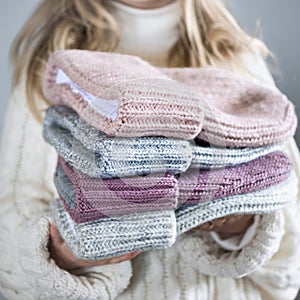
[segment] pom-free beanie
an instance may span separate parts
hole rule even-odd
[[[98,130],[81,119],[75,111],[65,106],[56,105],[49,108],[46,112],[43,134],[47,142],[54,146],[59,155],[63,157],[66,162],[75,168],[92,177],[110,178],[117,177],[127,177],[161,172],[180,173],[187,171],[188,168],[200,168],[204,169],[225,167],[244,163],[275,151],[283,149],[283,143],[270,146],[251,148],[241,148],[206,147],[198,145],[193,141],[189,141],[171,138],[159,137],[124,138],[110,137]]]
[[[44,78],[44,95],[55,104],[63,104],[71,107],[87,122],[108,135],[124,137],[157,136],[164,136],[190,140],[198,136],[208,141],[212,144],[235,147],[260,146],[274,144],[283,141],[294,134],[297,121],[293,104],[281,93],[255,84],[238,75],[231,72],[212,68],[193,68],[175,69],[157,68],[135,56],[80,50],[59,50],[51,55],[48,62]]]
[[[56,199],[51,204],[56,223],[60,233],[76,257],[83,259],[102,259],[117,256],[136,251],[144,251],[154,249],[168,248],[175,242],[176,236],[176,223],[174,210],[166,210],[143,213],[138,213],[112,218],[106,218],[93,222],[89,222],[77,224],[71,218],[60,200]]]
[[[55,183],[59,194],[69,205],[65,207],[76,222],[85,222],[110,217],[139,212],[174,209],[183,205],[193,205],[232,195],[241,194],[264,189],[282,182],[289,177],[292,167],[287,155],[281,152],[274,152],[247,163],[222,169],[204,170],[194,169],[177,176],[170,174],[150,174],[149,176],[139,177],[104,179],[93,178],[76,170],[68,164],[60,157],[58,161],[58,165],[55,176]]]

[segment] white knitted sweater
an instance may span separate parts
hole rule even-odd
[[[283,300],[294,299],[300,286],[300,208],[299,203],[300,199],[291,199],[291,203],[280,211],[263,216],[253,239],[241,251],[225,251],[207,233],[197,236],[183,235],[171,249],[142,253],[133,260],[118,264],[86,269],[79,269],[71,273],[59,268],[49,256],[47,249],[50,222],[49,203],[57,194],[52,180],[57,158],[54,149],[44,142],[42,135],[42,127],[32,116],[26,103],[23,81],[13,92],[5,117],[0,154],[0,291],[8,300],[21,299],[70,299],[87,300],[98,299],[171,300],[184,299],[188,300],[247,299],[278,299]],[[260,56],[246,57],[245,62],[254,74],[260,75],[253,80],[274,88],[274,84]],[[300,179],[300,155],[294,140],[286,142],[286,150],[293,161],[296,172]]]

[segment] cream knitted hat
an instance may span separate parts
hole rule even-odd
[[[44,78],[44,92],[46,97],[55,104],[63,104],[71,107],[87,122],[108,135],[128,137],[151,136],[162,136],[179,138],[189,140],[198,136],[214,144],[235,147],[260,146],[274,144],[284,140],[294,134],[297,122],[293,104],[282,94],[254,84],[242,77],[227,71],[210,68],[162,69],[152,66],[138,57],[118,54],[87,51],[83,50],[60,50],[51,55],[48,62]]]
[[[70,217],[60,200],[54,200],[51,205],[55,220],[60,233],[76,257],[83,259],[102,259],[117,256],[136,251],[143,251],[155,249],[161,249],[170,247],[175,241],[176,237],[176,225],[175,214],[173,210],[167,210],[133,214],[114,218],[106,218],[93,222],[89,222],[77,224]]]
[[[241,195],[227,197],[196,205],[183,206],[176,211],[176,219],[174,211],[159,211],[144,213],[140,213],[111,218],[106,218],[91,222],[87,222],[78,224],[73,220],[65,209],[63,204],[60,200],[56,200],[51,204],[56,223],[61,235],[72,251],[78,258],[85,259],[102,259],[132,252],[166,248],[170,247],[175,241],[177,236],[195,227],[213,219],[233,214],[248,213],[266,213],[274,210],[279,209],[294,197],[298,191],[296,174],[292,174],[288,180],[278,185],[264,190]]]

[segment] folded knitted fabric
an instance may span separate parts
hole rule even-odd
[[[226,167],[222,169],[204,170],[198,170],[193,169],[181,174],[178,183],[179,190],[178,207],[184,204],[196,204],[209,201],[216,199],[238,194],[243,194],[268,188],[281,182],[288,178],[292,170],[292,164],[287,155],[282,152],[278,151],[263,156],[249,162],[235,166]]]
[[[127,178],[102,179],[92,178],[76,170],[70,166],[60,157],[58,161],[58,165],[55,176],[55,183],[59,194],[65,204],[66,209],[75,221],[80,223],[110,217],[138,212],[173,209],[182,205],[196,204],[209,201],[227,196],[261,190],[279,183],[287,179],[290,174],[292,166],[286,154],[279,152],[274,152],[249,162],[233,167],[228,167],[224,169],[202,170],[194,169],[175,177],[169,174],[163,175]]]
[[[76,257],[83,259],[102,259],[117,256],[135,251],[142,251],[154,249],[160,249],[169,247],[175,242],[176,236],[176,226],[175,213],[171,210],[167,210],[143,213],[139,213],[113,218],[107,218],[92,222],[77,224],[71,219],[60,200],[57,199],[51,204],[56,223],[60,233]]]
[[[297,186],[298,182],[296,176],[293,172],[285,182],[267,189],[246,194],[227,197],[196,205],[185,205],[176,211],[176,219],[174,211],[160,211],[145,213],[139,213],[113,218],[106,218],[92,222],[82,223],[78,224],[74,222],[59,199],[55,200],[51,205],[55,220],[61,235],[72,251],[78,258],[85,259],[102,259],[120,255],[135,251],[141,251],[165,248],[169,247],[175,242],[176,236],[181,234],[193,228],[213,219],[235,214],[250,214],[267,213],[281,208],[297,194]]]
[[[240,76],[224,70],[209,68],[193,68],[175,69],[157,68],[135,56],[78,50],[60,50],[51,55],[48,62],[44,78],[44,92],[46,97],[55,104],[63,104],[71,107],[87,122],[108,135],[127,137],[152,136],[162,136],[178,138],[189,140],[197,136],[208,141],[212,144],[235,147],[260,146],[278,143],[293,135],[295,131],[297,121],[293,105],[284,95],[277,91],[273,91],[253,83]]]
[[[184,172],[189,168],[217,168],[244,163],[283,148],[282,144],[276,144],[271,146],[255,148],[232,149],[228,148],[213,148],[197,146],[194,142],[177,139],[158,137],[124,138],[110,137],[98,130],[81,119],[75,111],[65,106],[56,105],[49,108],[46,112],[43,134],[47,142],[54,146],[58,153],[71,165],[82,172],[93,177],[109,178],[118,177],[125,177],[163,172],[180,173]]]
[[[281,208],[297,195],[298,191],[298,178],[293,170],[291,174],[286,181],[284,181],[279,184],[260,191],[226,197],[195,205],[183,205],[175,211],[176,217],[177,235],[181,234],[195,227],[215,219],[235,214],[253,214],[268,213]]]
[[[59,157],[57,169],[55,173],[54,180],[56,186],[59,194],[68,204],[73,211],[69,212],[77,222],[83,222],[95,220],[102,218],[113,217],[127,214],[154,211],[163,210],[174,210],[177,206],[178,195],[177,180],[172,174],[152,174],[146,177],[132,177],[124,179],[115,178],[113,179],[104,179],[92,178],[76,170],[65,162],[61,157]]]
[[[284,141],[288,136],[293,136],[297,126],[297,118],[293,104],[281,92],[272,90],[253,83],[245,78],[234,73],[219,69],[209,68],[200,69],[194,68],[173,68],[175,69],[164,68],[162,72],[174,80],[181,82],[190,87],[195,91],[201,94],[202,98],[206,100],[205,118],[203,129],[197,137],[216,145],[224,145],[232,147],[249,147],[273,144],[280,141]]]
[[[198,95],[178,82],[171,80],[154,67],[135,56],[78,50],[63,51],[54,52],[50,57],[46,69],[44,84],[44,93],[47,98],[54,103],[67,105],[74,109],[87,122],[106,134],[114,136],[124,136],[128,137],[157,135],[187,139],[193,139],[201,130],[204,118],[204,114]]]

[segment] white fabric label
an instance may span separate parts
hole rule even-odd
[[[119,106],[119,101],[118,99],[110,100],[103,99],[95,96],[86,91],[78,85],[71,80],[60,68],[57,73],[56,82],[56,84],[65,84],[69,85],[72,90],[72,92],[76,94],[80,94],[86,102],[88,102],[92,108],[100,114],[105,116],[113,120],[117,119],[117,115]]]

